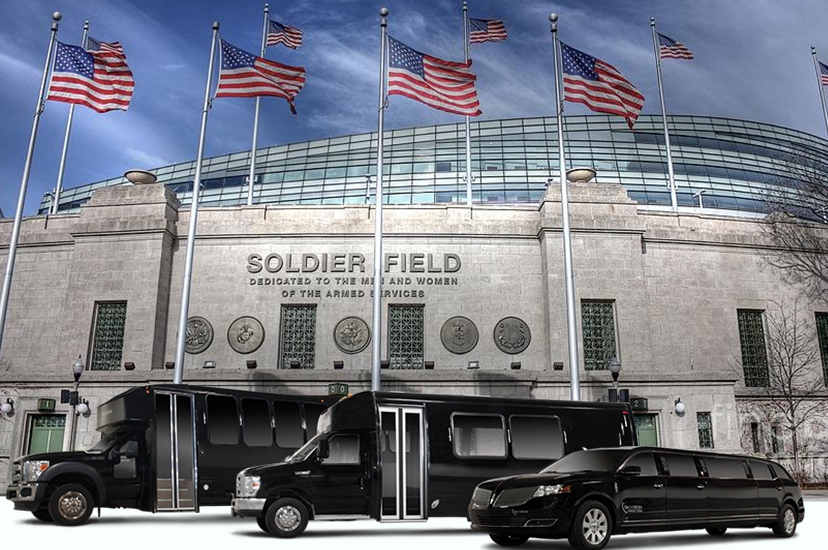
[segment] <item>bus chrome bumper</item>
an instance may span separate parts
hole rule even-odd
[[[264,498],[234,498],[231,505],[233,517],[263,517],[263,511],[266,501]]]
[[[7,486],[6,493],[6,498],[14,503],[14,509],[19,510],[30,511],[35,510],[39,507],[40,499],[38,495],[39,484],[25,484],[19,483]]]

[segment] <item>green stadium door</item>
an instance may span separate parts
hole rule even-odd
[[[636,431],[639,445],[642,446],[658,446],[658,439],[656,414],[637,414],[634,415]]]

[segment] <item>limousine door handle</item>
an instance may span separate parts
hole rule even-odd
[[[655,483],[653,486],[654,488],[659,489],[663,487],[665,485],[662,483]]]
[[[707,486],[704,484],[699,484],[698,486],[697,484],[697,488],[698,490],[702,490]]]
[[[311,472],[308,470],[306,471],[297,471],[296,470],[295,475],[300,476],[309,476]]]

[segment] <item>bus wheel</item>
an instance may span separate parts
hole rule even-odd
[[[256,520],[257,524],[261,530],[267,533],[270,533],[269,529],[267,525],[266,518],[262,517],[256,518]]]
[[[300,535],[305,529],[307,525],[309,517],[307,509],[304,504],[297,500],[292,498],[283,498],[274,502],[267,510],[265,516],[265,521],[269,532],[277,537],[286,538],[292,538]]]
[[[54,521],[47,508],[44,507],[32,512],[33,516],[37,519],[43,522],[51,523]]]
[[[515,535],[489,534],[492,541],[499,545],[508,547],[521,545],[527,541],[529,537],[525,536]]]
[[[786,538],[792,536],[796,530],[797,520],[797,516],[796,512],[791,504],[787,503],[782,506],[778,516],[777,524],[773,528],[773,533],[778,537]]]
[[[610,538],[612,529],[609,511],[602,503],[595,501],[587,501],[577,511],[572,522],[568,539],[571,545],[578,550],[600,550],[605,547]]]
[[[91,515],[94,505],[90,491],[82,485],[78,484],[65,484],[57,488],[50,498],[49,505],[49,512],[51,516],[57,524],[67,526],[76,526],[85,523]]]

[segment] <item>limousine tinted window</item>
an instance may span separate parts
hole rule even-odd
[[[641,468],[641,476],[654,476],[658,474],[652,453],[641,453],[632,457],[625,463],[624,467],[631,466],[637,466]]]
[[[747,475],[743,466],[741,460],[735,459],[704,457],[704,461],[709,476],[713,478],[729,478],[746,479]]]
[[[509,417],[512,453],[516,459],[547,459],[554,460],[564,456],[564,446],[559,419],[555,417],[513,415]]]
[[[270,415],[267,401],[263,399],[257,399],[243,398],[241,401],[242,407],[243,429],[243,438],[246,445],[251,446],[270,446],[272,443],[272,431]]]
[[[212,395],[207,396],[207,411],[209,439],[211,443],[218,445],[236,445],[239,440],[238,436],[239,420],[235,398],[230,396]]]
[[[751,460],[749,461],[753,476],[754,479],[773,479],[773,476],[771,472],[768,464],[757,461]]]
[[[596,450],[588,452],[577,452],[569,455],[561,459],[542,470],[541,473],[568,473],[584,471],[604,472],[613,469],[628,451],[626,450],[611,450]]]
[[[669,475],[674,476],[697,477],[698,473],[693,457],[686,455],[677,455],[669,454],[665,456],[668,467]]]

